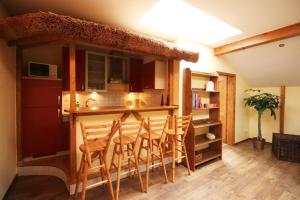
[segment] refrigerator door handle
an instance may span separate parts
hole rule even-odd
[[[58,107],[58,119],[60,116],[60,109]]]
[[[58,99],[58,106],[60,106],[61,100],[61,96],[59,94]]]

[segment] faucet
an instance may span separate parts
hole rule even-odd
[[[88,105],[89,101],[97,101],[95,99],[91,98],[90,98],[86,100],[85,103],[85,107],[89,108],[87,107],[90,107]]]

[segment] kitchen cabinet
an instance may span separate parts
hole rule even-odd
[[[130,69],[128,70],[130,71],[129,78],[129,83],[130,81],[129,88],[130,92],[142,92],[142,75],[143,65],[143,61],[144,60],[140,59],[131,58],[129,62]]]
[[[106,91],[107,89],[107,56],[105,55],[92,52],[87,52],[87,59],[86,74],[87,82],[86,89],[90,91]]]
[[[22,137],[23,157],[47,155],[55,153],[58,151],[58,142],[61,138],[60,132],[61,126],[61,104],[62,84],[61,80],[54,80],[27,78],[23,78],[22,81]]]
[[[142,81],[143,89],[165,89],[165,87],[166,81],[165,83],[166,77],[166,63],[162,61],[154,61],[147,63],[143,64],[142,77]]]
[[[76,49],[75,55],[76,75],[76,91],[85,91],[85,71],[86,55],[85,50],[80,49]],[[63,68],[62,66],[63,74],[62,73],[63,80],[62,87],[63,91],[69,91],[69,84],[70,80],[69,75],[69,48],[65,47],[63,47],[62,52],[62,62]]]

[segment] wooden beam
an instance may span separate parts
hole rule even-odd
[[[280,89],[280,133],[284,133],[284,123],[285,107],[285,86],[281,86]]]
[[[23,56],[22,49],[18,47],[16,49],[16,129],[17,149],[17,160],[19,164],[23,159],[22,148],[22,103],[22,101],[22,76],[22,72]]]
[[[241,50],[260,45],[276,41],[300,35],[300,23],[299,23],[288,26],[275,30],[261,34],[251,37],[238,41],[228,44],[224,45],[214,48],[214,53],[216,56],[225,54],[236,51]]]
[[[76,117],[74,114],[70,114],[70,181],[73,182],[76,178],[77,165],[77,161],[76,156],[77,158],[76,139]],[[76,109],[76,76],[75,55],[75,46],[76,45],[73,44],[69,45],[69,49],[70,53],[69,54],[69,63],[70,83],[70,111],[75,111]]]
[[[67,44],[72,40],[68,40],[59,36],[53,35],[37,35],[39,36],[34,36],[17,39],[8,41],[8,45],[11,46],[18,46],[23,48],[30,48],[43,45],[56,44]]]
[[[174,101],[173,96],[173,91],[174,87],[173,82],[174,66],[174,61],[173,59],[169,59],[168,62],[168,75],[167,79],[168,83],[167,90],[167,99],[168,99],[167,101],[168,105],[173,105]]]
[[[9,17],[0,20],[0,37],[10,42],[11,45],[28,45],[49,42],[48,38],[41,37],[41,35],[55,36],[59,36],[59,39],[68,40],[70,39],[76,42],[85,42],[109,48],[114,48],[122,50],[148,54],[156,56],[161,56],[170,59],[182,59],[191,62],[197,62],[199,56],[199,52],[193,52],[177,48],[174,44],[156,38],[146,37],[143,35],[121,28],[93,22],[71,17],[48,12],[36,12],[17,16]],[[33,40],[37,37],[36,41]]]

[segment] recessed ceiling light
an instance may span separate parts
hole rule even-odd
[[[140,20],[140,22],[160,32],[176,37],[176,39],[187,39],[193,41],[199,42],[204,44],[211,45],[215,43],[228,38],[242,33],[241,31],[222,21],[213,16],[207,14],[201,10],[181,0],[161,0],[153,6]]]
[[[282,43],[277,46],[279,47],[285,47],[285,45],[286,44]]]

